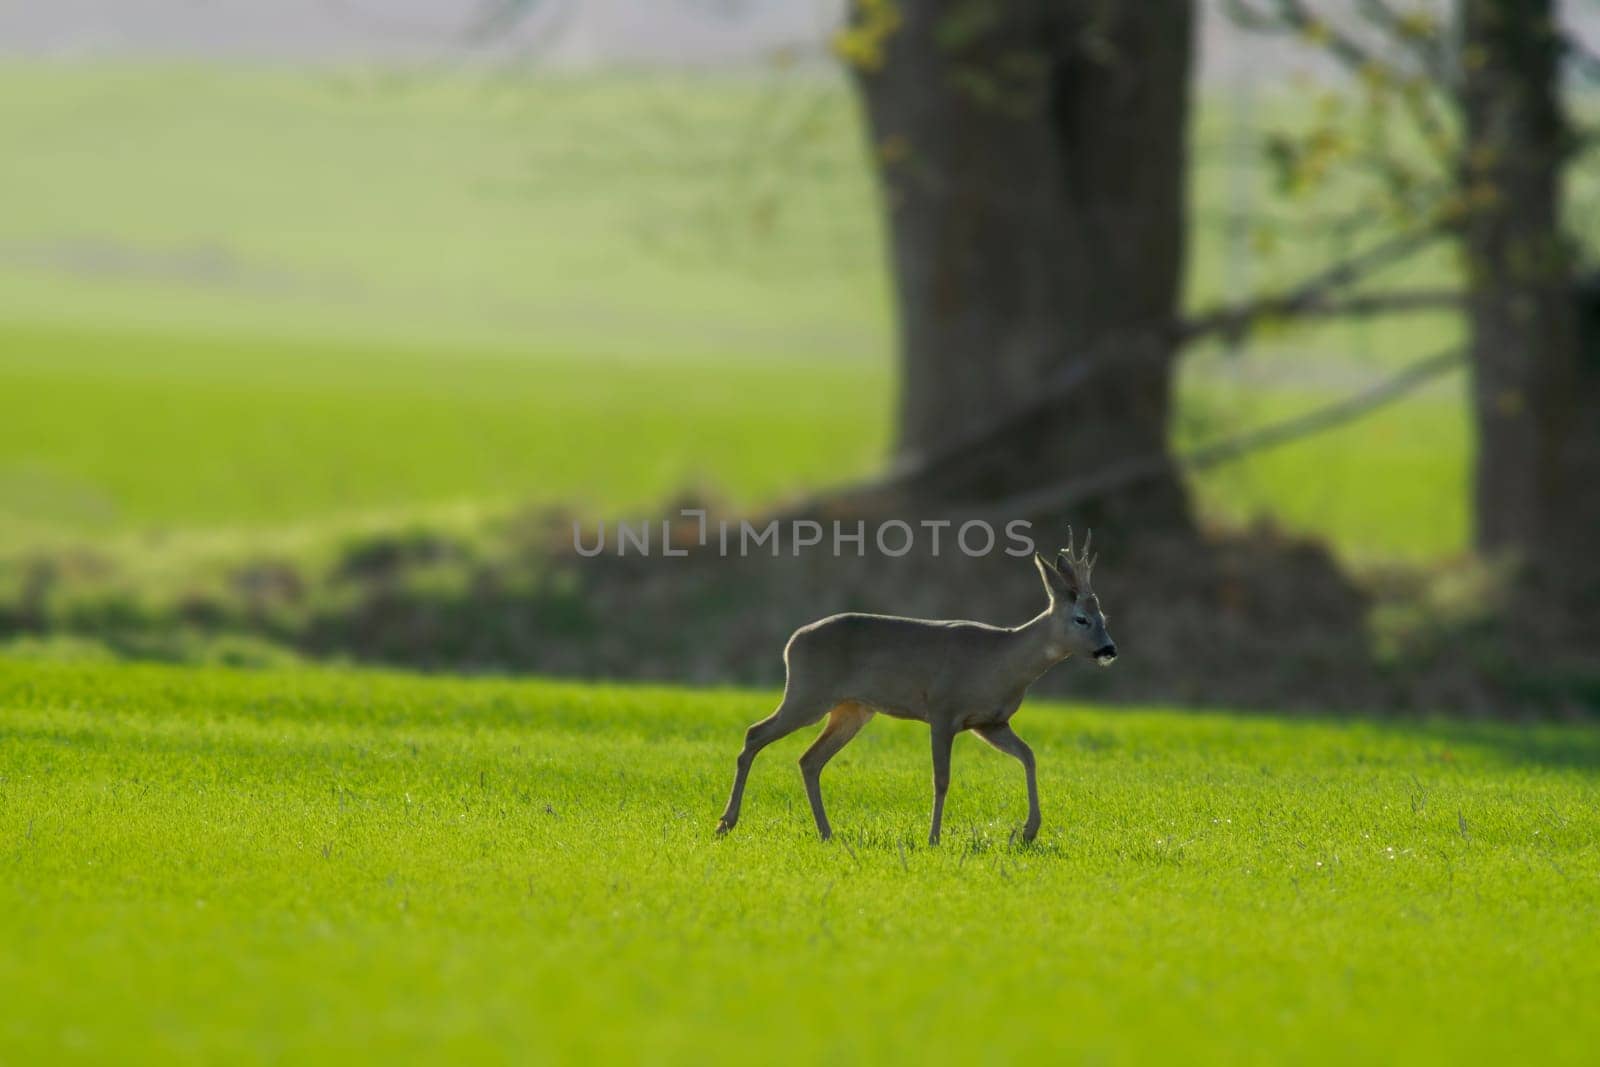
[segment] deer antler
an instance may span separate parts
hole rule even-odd
[[[1091,555],[1092,543],[1092,528],[1087,530],[1081,553],[1075,549],[1075,539],[1072,527],[1067,526],[1067,546],[1062,550],[1067,559],[1082,580],[1087,582],[1099,555]]]

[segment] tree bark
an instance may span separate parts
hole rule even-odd
[[[1475,470],[1475,538],[1480,551],[1513,554],[1536,566],[1555,564],[1583,533],[1571,527],[1577,516],[1574,451],[1579,386],[1578,335],[1571,262],[1561,226],[1562,176],[1572,141],[1559,96],[1560,41],[1552,0],[1468,0],[1463,4],[1462,109],[1466,132],[1464,190],[1467,210],[1464,241],[1468,279],[1477,447]]]
[[[1562,566],[1579,579],[1600,585],[1600,555],[1595,552],[1593,541],[1600,527],[1600,439],[1600,272],[1593,272],[1576,285],[1574,305],[1578,336],[1576,381],[1572,396],[1573,417],[1563,451],[1565,482],[1569,505],[1561,525],[1564,548]],[[1592,626],[1600,630],[1600,617]]]
[[[1168,327],[1178,313],[1185,256],[1187,152],[1192,23],[1192,0],[1105,3],[1100,0],[918,0],[897,5],[903,22],[886,38],[881,65],[858,64],[858,79],[886,202],[903,365],[897,449],[903,459],[937,452],[1024,403],[1081,359],[1103,364],[1069,396],[916,480],[912,496],[934,502],[994,500],[1129,459],[1167,454],[1175,349]],[[1174,467],[1118,503],[1116,512],[1166,528],[1191,528],[1188,499]]]

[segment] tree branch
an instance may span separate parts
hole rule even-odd
[[[1401,14],[1384,0],[1358,0],[1357,6],[1369,23],[1378,27],[1415,57],[1425,73],[1440,85],[1448,89],[1455,88],[1456,74],[1442,35],[1424,32],[1433,16],[1421,11],[1408,15]]]
[[[1226,0],[1226,9],[1234,22],[1245,29],[1261,33],[1296,34],[1321,46],[1349,69],[1358,74],[1370,69],[1382,69],[1383,65],[1366,47],[1311,11],[1302,0],[1270,0],[1273,10],[1264,11],[1243,0]]]
[[[1126,369],[1132,362],[1156,362],[1173,359],[1174,349],[1213,334],[1238,336],[1247,331],[1252,320],[1269,312],[1281,318],[1328,308],[1327,295],[1415,252],[1444,234],[1442,226],[1402,234],[1318,272],[1284,294],[1246,306],[1220,309],[1189,319],[1179,319],[1100,339],[1038,388],[1028,400],[929,451],[900,458],[883,474],[824,490],[797,503],[791,512],[801,514],[827,507],[847,508],[893,494],[945,465],[978,451],[1029,419],[1045,415],[1102,372]],[[1374,315],[1381,295],[1362,298],[1373,304]]]
[[[1417,361],[1377,385],[1302,415],[1199,445],[1174,459],[1162,454],[1135,458],[1089,476],[1060,482],[970,510],[977,514],[1010,518],[1064,511],[1167,475],[1175,464],[1190,473],[1208,469],[1346,425],[1399,400],[1424,385],[1466,364],[1466,350],[1456,347]]]
[[[1226,0],[1226,8],[1235,24],[1257,33],[1296,34],[1313,46],[1320,48],[1359,78],[1375,76],[1398,87],[1398,95],[1431,150],[1446,160],[1449,156],[1450,137],[1447,119],[1438,114],[1433,97],[1419,81],[1409,78],[1366,45],[1308,7],[1304,0],[1271,0],[1271,12],[1253,7],[1245,0]],[[1359,4],[1369,22],[1384,29],[1397,45],[1418,60],[1420,74],[1447,91],[1453,87],[1456,79],[1447,54],[1418,35],[1403,16],[1395,12],[1381,0],[1360,0]]]
[[[1286,307],[1284,299],[1271,297],[1215,313],[1219,317],[1213,322],[1196,324],[1196,333],[1185,339],[1194,341],[1212,332],[1232,343],[1240,342],[1257,327],[1282,318],[1309,319],[1365,318],[1378,316],[1435,311],[1459,311],[1464,307],[1465,295],[1457,290],[1420,288],[1362,294],[1336,299],[1324,295],[1312,299],[1296,301],[1292,307]]]
[[[469,43],[478,43],[496,39],[521,25],[530,21],[547,6],[544,0],[479,0],[474,16],[463,29],[461,35]],[[558,18],[562,17],[562,13],[558,12]]]
[[[936,449],[898,458],[885,473],[825,490],[798,503],[793,510],[796,514],[810,512],[822,506],[851,508],[854,504],[893,493],[947,464],[980,449],[1027,420],[1038,417],[1062,402],[1103,370],[1135,360],[1170,358],[1170,350],[1160,342],[1160,331],[1151,328],[1131,341],[1146,346],[1149,351],[1114,362],[1107,357],[1116,346],[1111,338],[1103,340],[1087,354],[1063,367],[1026,401],[968,431],[951,438]],[[1118,338],[1126,344],[1130,339]]]
[[[1296,314],[1302,318],[1360,318],[1384,315],[1436,311],[1461,311],[1465,305],[1466,295],[1457,290],[1420,288],[1356,295],[1337,300],[1328,300],[1302,307]]]
[[[1219,308],[1190,317],[1177,323],[1176,338],[1181,345],[1212,335],[1237,340],[1247,333],[1256,320],[1266,317],[1289,317],[1305,313],[1317,314],[1317,308],[1326,308],[1328,294],[1334,290],[1347,287],[1374,272],[1402,260],[1443,235],[1443,227],[1435,226],[1398,235],[1370,249],[1325,268],[1284,293],[1259,299],[1248,304]]]
[[[1566,60],[1580,76],[1589,81],[1600,83],[1600,54],[1573,33],[1568,33],[1565,38],[1566,52]]]

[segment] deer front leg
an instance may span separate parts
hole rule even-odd
[[[943,806],[950,779],[951,753],[955,731],[949,727],[934,723],[931,732],[934,795],[929,840],[930,846],[939,844]]]
[[[1033,751],[1011,728],[1008,723],[976,727],[975,732],[995,749],[1012,756],[1022,763],[1026,777],[1029,811],[1022,836],[1024,842],[1030,842],[1034,840],[1041,824],[1041,815],[1037,791],[1035,761]]]

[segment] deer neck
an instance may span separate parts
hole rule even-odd
[[[1055,635],[1051,623],[1051,611],[1047,608],[1043,613],[1026,623],[1012,630],[1013,638],[1008,665],[1018,677],[1029,684],[1070,654],[1066,644]]]

